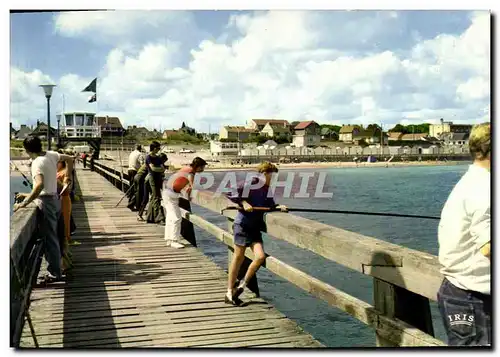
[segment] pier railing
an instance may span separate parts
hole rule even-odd
[[[25,318],[27,318],[36,345],[37,344],[33,329],[29,315],[29,300],[32,288],[40,269],[41,264],[42,242],[40,228],[40,211],[33,203],[30,206],[15,213],[11,216],[10,231],[10,346],[18,348],[24,324]]]
[[[439,271],[439,264],[436,256],[356,233],[287,213],[274,212],[265,215],[266,232],[271,236],[312,252],[332,261],[373,278],[373,305],[344,292],[272,256],[267,256],[264,266],[270,271],[316,297],[349,314],[375,330],[377,346],[383,347],[404,346],[446,346],[443,342],[435,338],[430,309],[429,300],[436,300],[436,294],[443,278]],[[223,229],[199,216],[183,209],[183,219],[208,232],[228,247],[229,258],[235,249],[231,226],[237,212],[227,210],[222,214],[228,219],[228,230]],[[207,191],[195,191],[191,202],[218,214],[229,204],[227,198]],[[101,163],[96,170],[120,189],[121,185],[116,170],[107,167]],[[247,249],[245,261],[241,269],[246,269],[254,257],[251,251]],[[258,286],[256,281],[250,287],[258,296]],[[239,276],[244,275],[244,271],[240,271]]]

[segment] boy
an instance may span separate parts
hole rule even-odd
[[[242,301],[238,298],[243,292],[247,284],[264,262],[266,257],[263,247],[262,232],[264,225],[264,211],[259,208],[264,208],[268,210],[275,209],[279,209],[283,212],[287,212],[287,207],[282,205],[277,205],[272,197],[268,197],[268,193],[269,187],[273,174],[277,174],[278,170],[276,166],[268,162],[264,162],[258,167],[258,171],[263,177],[254,179],[252,184],[256,184],[259,179],[264,181],[260,188],[252,188],[245,190],[245,183],[238,188],[238,197],[228,197],[233,202],[238,204],[244,209],[239,211],[235,219],[233,227],[234,233],[234,252],[233,259],[230,265],[228,280],[228,288],[225,298],[225,302],[237,306],[241,305]],[[251,247],[254,254],[254,260],[250,265],[243,280],[236,289],[234,288],[239,270],[244,259],[246,247]],[[242,197],[243,192],[248,191],[248,197]]]

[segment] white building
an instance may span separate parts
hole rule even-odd
[[[240,143],[236,142],[228,142],[214,141],[210,141],[210,151],[212,156],[235,156],[239,155],[240,149]]]
[[[95,120],[95,113],[77,112],[71,113],[65,113],[57,116],[60,121],[60,131],[62,137],[74,138],[93,137],[100,137],[101,133],[100,128]]]

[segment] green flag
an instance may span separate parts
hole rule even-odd
[[[96,93],[97,82],[97,78],[96,78],[81,92],[92,92]]]

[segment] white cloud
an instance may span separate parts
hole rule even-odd
[[[291,121],[311,119],[323,123],[374,122],[397,123],[403,120],[436,122],[442,117],[448,120],[476,122],[488,118],[490,72],[489,67],[490,49],[489,13],[473,12],[469,28],[458,36],[442,34],[433,39],[420,42],[405,54],[391,50],[355,52],[343,49],[347,39],[338,39],[337,28],[317,13],[289,11],[233,15],[219,38],[231,39],[224,42],[206,38],[188,50],[183,43],[170,37],[133,43],[134,52],[120,46],[109,51],[99,82],[98,95],[100,113],[118,114],[126,124],[147,124],[159,128],[177,127],[183,121],[201,130],[207,130],[209,121],[213,131],[219,124],[243,124],[251,117],[281,117]],[[102,32],[104,37],[121,39],[129,34],[146,15],[141,11],[140,16],[130,12],[125,19],[115,15],[95,14],[84,21],[85,16],[56,18],[57,31],[73,36],[86,36]],[[400,20],[397,13],[376,14],[370,20],[365,12],[360,17],[363,23],[358,32],[350,32],[356,43],[361,38],[373,41],[393,30]],[[66,93],[68,110],[96,108],[86,103],[79,91],[93,79],[69,74],[59,80],[58,93]],[[37,83],[44,74],[40,72],[24,74],[15,69],[12,76],[11,93],[16,103],[28,101],[34,93],[29,92],[30,84]],[[38,113],[43,116],[43,97],[40,93],[41,100],[22,113]],[[167,15],[147,14],[151,27],[159,26]],[[187,54],[190,61],[180,64],[178,58]],[[342,29],[355,28],[353,21],[343,25]],[[367,24],[372,24],[373,34],[369,34]],[[324,39],[331,36],[327,48]],[[18,122],[22,115],[13,115]]]
[[[57,13],[54,17],[54,24],[55,30],[58,34],[69,37],[79,37],[83,36],[91,39],[96,42],[108,42],[117,41],[127,43],[135,39],[140,35],[146,32],[150,34],[155,31],[164,36],[168,32],[175,31],[175,28],[182,27],[189,27],[192,23],[192,17],[189,12],[179,11],[116,10],[116,11],[63,12]]]

